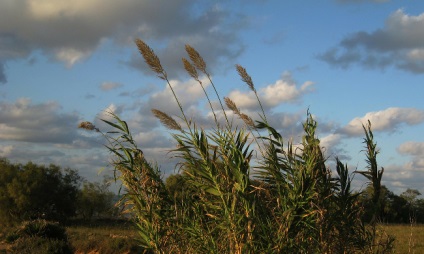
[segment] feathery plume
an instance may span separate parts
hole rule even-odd
[[[156,109],[153,109],[151,110],[155,117],[159,119],[162,124],[169,129],[182,131],[182,129],[180,125],[171,117],[165,113],[161,111]]]
[[[206,64],[202,57],[200,55],[194,48],[187,44],[185,47],[186,51],[189,56],[195,67],[201,71],[206,74]]]
[[[199,77],[196,69],[187,59],[183,58],[182,59],[184,66],[185,70],[188,72],[191,77],[198,81],[199,81]]]
[[[168,79],[167,78],[167,75],[161,64],[159,59],[152,49],[143,41],[139,39],[136,39],[135,42],[139,50],[148,66],[156,73],[158,77],[164,80]]]
[[[78,125],[78,129],[79,128],[87,130],[97,130],[95,131],[99,132],[99,129],[95,127],[96,126],[91,123],[92,122],[85,121],[83,122],[82,122]]]
[[[246,125],[252,128],[255,128],[255,125],[253,120],[247,115],[243,113],[240,113],[239,115],[242,120],[243,120]]]
[[[255,88],[252,80],[250,76],[247,72],[245,68],[240,65],[237,64],[236,67],[237,70],[243,82],[244,82],[248,85],[251,90],[255,92]]]
[[[233,102],[230,98],[226,97],[224,97],[224,100],[228,108],[233,111],[237,116],[238,114],[239,116],[240,112],[235,103],[236,102]]]

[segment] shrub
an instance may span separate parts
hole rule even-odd
[[[73,253],[68,243],[68,240],[65,228],[56,223],[43,220],[26,221],[15,231],[7,236],[6,238],[9,243],[13,243],[12,250],[16,253],[41,253],[45,254],[50,253],[52,254]]]
[[[317,123],[308,111],[303,127],[304,132],[300,145],[285,141],[282,135],[270,125],[252,80],[245,69],[238,64],[236,68],[241,78],[256,96],[260,110],[260,120],[256,121],[241,111],[231,99],[224,98],[225,105],[244,123],[240,127],[228,116],[203,59],[195,49],[187,44],[186,49],[190,60],[182,59],[185,69],[202,87],[214,118],[215,126],[211,131],[203,129],[187,116],[158,58],[150,47],[141,40],[135,41],[146,62],[159,78],[165,81],[173,94],[181,113],[179,122],[164,112],[152,108],[152,113],[170,130],[177,145],[171,154],[180,159],[179,166],[184,185],[184,189],[166,188],[158,166],[148,162],[134,140],[126,122],[110,111],[113,121],[102,119],[114,130],[104,133],[88,121],[81,123],[80,127],[102,133],[108,142],[107,147],[114,157],[113,164],[126,191],[122,202],[131,214],[138,229],[140,245],[147,250],[156,253],[363,253],[384,252],[390,249],[392,240],[388,238],[381,238],[375,227],[380,208],[379,199],[383,170],[377,169],[375,144],[370,123],[364,127],[368,169],[358,172],[366,177],[373,188],[373,227],[366,227],[361,219],[363,212],[358,196],[351,188],[351,176],[346,165],[337,159],[336,176],[332,175],[320,146],[320,141],[316,136]],[[199,76],[205,75],[212,85],[220,105],[220,110],[215,110]]]
[[[56,222],[51,222],[44,220],[41,219],[37,220],[24,222],[18,230],[18,234],[21,236],[29,236],[27,237],[36,236],[46,238],[56,239],[61,240],[67,240],[66,229],[58,223]]]
[[[12,251],[15,253],[28,254],[69,254],[73,253],[72,249],[71,249],[66,241],[58,239],[54,239],[41,237],[37,236],[28,237],[20,238],[16,241],[12,247]]]

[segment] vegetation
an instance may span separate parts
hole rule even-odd
[[[70,219],[81,218],[87,220],[94,218],[99,218],[116,216],[118,210],[114,207],[114,203],[115,194],[109,190],[110,183],[110,179],[105,178],[102,183],[83,181],[82,177],[78,174],[76,170],[67,169],[63,170],[58,166],[54,165],[49,165],[48,167],[30,162],[24,165],[20,164],[12,164],[6,159],[0,159],[0,226],[12,226],[17,225],[24,221],[42,219],[64,223]]]
[[[346,165],[337,159],[336,168],[331,170],[327,164],[316,134],[317,123],[309,112],[303,125],[304,133],[300,145],[284,140],[282,135],[270,125],[251,78],[241,65],[236,66],[239,75],[256,96],[260,110],[260,120],[254,122],[251,117],[241,111],[230,98],[223,98],[230,111],[226,110],[212,80],[205,63],[199,53],[189,45],[185,46],[190,60],[183,59],[184,66],[188,74],[202,86],[214,117],[215,125],[213,129],[204,129],[188,118],[158,58],[150,47],[141,40],[136,40],[137,47],[148,65],[157,76],[168,84],[181,113],[178,121],[158,109],[152,109],[152,113],[170,130],[177,145],[171,155],[180,159],[179,168],[181,175],[167,180],[168,187],[163,180],[158,166],[148,161],[133,139],[127,123],[110,111],[113,121],[102,119],[114,130],[104,133],[89,122],[82,122],[80,127],[102,133],[108,142],[107,147],[114,157],[113,164],[126,189],[122,202],[133,216],[140,243],[147,253],[383,253],[392,250],[393,238],[376,229],[383,208],[381,201],[383,187],[381,181],[384,171],[377,166],[377,151],[370,122],[363,126],[365,135],[364,141],[367,165],[366,170],[355,172],[365,176],[370,187],[370,226],[366,226],[363,219],[364,213],[360,194],[351,190],[351,176]],[[209,80],[219,102],[220,110],[215,109],[199,75],[205,75]],[[245,123],[241,126],[229,117],[231,112]]]
[[[241,65],[235,65],[240,77],[256,96],[259,108],[259,120],[254,121],[250,116],[242,112],[230,98],[221,99],[207,70],[206,64],[198,52],[187,44],[186,49],[190,60],[183,59],[183,64],[188,74],[202,86],[215,122],[214,129],[204,129],[187,116],[158,58],[150,47],[138,39],[136,43],[148,66],[170,87],[180,111],[177,119],[158,109],[152,109],[152,113],[169,129],[177,145],[170,153],[179,159],[179,174],[172,175],[164,181],[158,165],[148,161],[135,142],[126,122],[110,111],[113,120],[102,119],[113,129],[104,133],[90,122],[82,122],[78,127],[99,132],[107,141],[106,147],[112,154],[116,180],[120,179],[125,187],[123,196],[119,203],[133,220],[136,230],[98,227],[93,228],[93,218],[116,216],[117,209],[112,206],[114,195],[108,190],[109,182],[93,183],[85,181],[73,170],[51,165],[47,167],[34,164],[12,164],[6,159],[0,159],[0,226],[21,225],[10,231],[3,230],[0,240],[5,239],[15,253],[69,253],[76,250],[84,252],[95,250],[102,253],[133,252],[156,253],[386,253],[405,249],[395,238],[386,232],[394,232],[394,226],[381,226],[381,222],[398,222],[409,223],[408,253],[420,246],[414,239],[416,223],[424,221],[424,201],[417,198],[421,193],[410,188],[398,197],[381,184],[384,171],[377,163],[378,152],[370,122],[363,126],[365,136],[364,140],[367,168],[362,171],[349,172],[347,166],[337,158],[334,169],[329,167],[316,134],[317,124],[311,113],[307,111],[301,142],[297,145],[291,140],[285,140],[280,132],[270,125],[251,77]],[[361,174],[367,181],[367,188],[359,193],[350,187],[353,174]],[[212,84],[220,109],[215,109],[199,75],[204,75]],[[70,218],[83,220],[84,225],[65,227],[53,221],[67,222]]]
[[[103,221],[101,220],[89,224],[85,223],[78,225],[74,225],[67,227],[68,241],[76,253],[100,253],[104,254],[127,253],[143,253],[136,239],[137,233],[132,223],[128,221],[113,221],[107,220]]]
[[[118,217],[119,210],[114,206],[115,194],[109,190],[110,184],[110,180],[106,177],[102,183],[94,182],[84,181],[76,201],[77,210],[76,211],[76,216],[84,220],[89,221],[93,219]]]
[[[68,254],[73,252],[69,244],[65,228],[57,223],[49,222],[45,220],[34,220],[25,222],[17,229],[9,233],[6,237],[7,242],[11,245],[10,249],[12,253],[45,254]]]
[[[0,167],[1,171],[0,178],[0,225],[12,225],[23,221],[41,218],[49,220],[64,221],[68,218],[75,215],[76,209],[76,200],[78,193],[78,189],[81,178],[75,170],[67,169],[63,171],[57,165],[44,166],[35,164],[30,162],[24,165],[11,163],[5,159],[0,159]]]

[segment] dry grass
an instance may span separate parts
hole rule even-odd
[[[116,249],[112,248],[110,241],[117,238],[128,239],[124,241],[124,247],[120,250],[126,250],[130,253],[135,253],[136,242],[132,239],[137,236],[136,230],[130,227],[118,226],[101,226],[97,227],[83,226],[75,226],[66,228],[70,238],[71,245],[78,250],[83,251],[104,250],[106,253]],[[412,225],[414,226],[397,224],[395,225],[386,225],[382,226],[385,231],[396,238],[394,246],[394,253],[400,254],[415,253],[415,254],[424,253],[424,242],[421,240],[424,239],[424,225]]]
[[[75,226],[67,227],[67,231],[70,243],[77,253],[105,253],[138,253],[141,251],[137,247],[137,243],[134,239],[137,235],[137,231],[129,225],[115,225],[91,226],[87,225],[85,226]],[[393,253],[402,254],[413,253],[417,254],[424,253],[424,242],[421,240],[424,239],[424,225],[412,225],[414,226],[397,224],[395,225],[384,225],[382,226],[385,231],[396,238]],[[4,242],[0,246],[0,253],[6,253],[7,245],[0,236],[0,242]]]
[[[70,244],[75,251],[75,253],[109,253],[111,254],[116,253],[141,253],[141,251],[136,240],[133,240],[137,237],[137,233],[134,229],[131,224],[126,225],[119,225],[87,226],[89,225],[73,226],[67,227],[67,232]]]
[[[424,241],[423,243],[424,235],[424,225],[384,225],[383,228],[387,233],[393,235],[395,238],[394,249],[394,253],[402,254],[411,253],[419,254],[420,253],[424,253]]]

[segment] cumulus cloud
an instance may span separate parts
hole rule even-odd
[[[413,108],[398,108],[394,107],[392,108],[388,108],[384,110],[371,112],[362,117],[357,117],[352,120],[344,127],[339,131],[342,133],[347,135],[358,136],[363,134],[363,129],[362,125],[366,125],[369,119],[372,125],[372,129],[375,131],[380,131],[391,132],[396,131],[398,127],[405,124],[408,125],[416,125],[424,122],[424,110],[421,110]]]
[[[170,83],[184,109],[185,109],[193,105],[197,105],[199,99],[204,98],[204,92],[202,88],[198,82],[192,79],[186,80],[188,81],[171,80]],[[178,113],[178,108],[172,92],[168,85],[164,84],[164,90],[154,93],[149,99],[149,103],[152,108],[157,108],[161,110],[172,110],[172,113]],[[205,77],[201,78],[203,86],[207,89],[210,84],[209,80]]]
[[[282,76],[282,78],[278,80],[274,83],[261,88],[257,91],[264,107],[268,109],[275,107],[283,103],[291,103],[298,102],[301,98],[304,95],[311,92],[313,89],[313,82],[309,81],[305,82],[300,86],[294,81],[290,72],[285,72]],[[239,108],[246,109],[254,109],[258,107],[258,103],[256,97],[252,91],[246,92],[235,90],[230,93],[228,97],[232,99],[236,104]]]
[[[408,188],[417,189],[422,193],[424,190],[422,183],[424,180],[424,160],[418,157],[414,157],[411,161],[401,165],[396,164],[386,165],[383,177],[383,184],[387,186],[391,190],[400,194]]]
[[[355,63],[372,68],[384,68],[389,66],[393,66],[402,70],[417,74],[424,73],[424,13],[416,16],[408,15],[401,8],[388,17],[383,28],[370,32],[361,31],[350,35],[345,38],[336,46],[328,50],[319,56],[319,59],[323,60],[331,65],[343,68],[347,68]]]
[[[72,141],[75,135],[79,117],[73,113],[61,113],[59,104],[55,102],[50,102],[38,104],[32,104],[30,99],[22,98],[13,103],[8,103],[6,102],[0,103],[0,140],[22,141],[31,142],[65,143],[68,143]]]
[[[416,156],[420,156],[424,158],[424,142],[408,142],[401,144],[397,149],[400,154]]]
[[[27,58],[34,51],[40,51],[49,58],[62,62],[69,67],[90,56],[95,50],[106,42],[112,42],[118,45],[133,45],[133,40],[137,37],[163,46],[158,50],[162,59],[172,72],[175,63],[180,63],[180,55],[174,52],[181,52],[185,43],[190,43],[204,53],[204,57],[212,66],[220,62],[224,63],[226,59],[237,56],[243,49],[242,44],[238,41],[237,32],[247,24],[242,15],[227,12],[219,6],[226,5],[224,1],[210,3],[204,2],[200,3],[194,0],[150,1],[129,0],[122,2],[111,0],[76,0],[72,1],[62,0],[15,0],[0,3],[0,82],[5,83],[4,62],[14,59]],[[130,65],[138,65],[141,61],[139,55],[128,61]],[[230,15],[239,15],[235,19]]]

